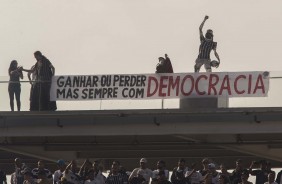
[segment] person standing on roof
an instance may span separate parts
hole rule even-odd
[[[202,65],[204,65],[205,68],[207,72],[211,72],[211,64],[210,53],[213,49],[215,57],[217,58],[218,62],[215,66],[216,67],[218,67],[220,63],[220,59],[218,54],[216,50],[217,46],[217,42],[214,42],[213,40],[214,34],[213,36],[213,31],[210,29],[208,29],[204,37],[202,29],[206,21],[206,20],[210,17],[206,16],[205,17],[199,28],[200,34],[200,39],[201,43],[199,49],[199,53],[197,58],[195,62],[194,69],[195,72],[199,72]]]

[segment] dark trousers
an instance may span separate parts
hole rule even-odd
[[[13,84],[9,84],[8,91],[9,92],[10,104],[11,111],[14,111],[14,96],[16,97],[17,109],[19,111],[20,111],[21,105],[20,96],[21,92],[21,88],[20,85],[16,84],[17,85]]]
[[[51,83],[49,82],[43,82],[41,83],[35,83],[32,87],[31,91],[30,104],[30,111],[53,111],[57,109],[56,104],[56,102],[54,102],[50,101],[50,95]]]

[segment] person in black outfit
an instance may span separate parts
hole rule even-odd
[[[167,54],[165,54],[165,58],[161,57],[157,58],[159,59],[159,62],[156,67],[156,72],[154,73],[173,73],[173,69],[170,59]]]
[[[54,77],[55,73],[55,69],[51,62],[39,51],[34,52],[34,57],[35,57],[37,61],[35,65],[31,70],[24,69],[22,70],[27,72],[34,73],[35,73],[36,77],[36,82],[33,87],[33,90],[31,100],[34,106],[31,110],[34,111],[46,111],[50,110],[53,111],[57,109],[56,104],[56,102],[54,102],[50,101],[50,97],[51,81],[53,75]]]
[[[20,78],[23,79],[22,67],[18,67],[18,64],[16,60],[12,60],[14,61],[11,61],[10,66],[8,70],[9,75],[10,77],[9,82],[8,89],[10,100],[10,105],[11,111],[14,111],[14,96],[16,97],[17,107],[18,111],[20,111],[21,105],[20,97],[21,89]]]
[[[237,159],[236,162],[236,166],[232,173],[231,173],[229,178],[230,178],[232,184],[237,184],[242,182],[241,177],[242,173],[244,170],[243,161],[241,159]]]
[[[268,174],[272,171],[267,170],[267,164],[266,160],[262,160],[258,162],[253,161],[250,166],[249,171],[250,174],[254,176],[256,176],[256,180],[255,184],[263,184],[268,181]],[[254,170],[252,170],[252,169],[254,165],[257,165],[260,164],[260,169]]]
[[[282,171],[282,170],[278,172],[275,182],[277,182],[279,184],[281,183]]]
[[[7,180],[5,172],[4,173],[1,169],[0,172],[0,184],[7,184]]]
[[[157,181],[153,184],[173,184],[169,181],[168,181],[165,175],[165,172],[164,171],[160,171],[158,174]]]

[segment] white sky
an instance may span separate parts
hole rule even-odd
[[[199,40],[199,26],[205,15],[210,15],[203,30],[214,29],[214,40],[218,42],[217,50],[221,59],[221,66],[213,71],[219,72],[236,71],[281,71],[282,65],[281,56],[282,34],[282,0],[276,0],[200,0],[76,0],[0,0],[0,20],[1,26],[0,43],[0,76],[8,76],[7,71],[11,60],[15,59],[25,68],[30,68],[35,62],[33,55],[34,51],[39,50],[52,62],[56,69],[56,75],[81,74],[119,74],[154,73],[158,57],[166,53],[170,56],[175,72],[193,72],[194,61],[198,54]]]

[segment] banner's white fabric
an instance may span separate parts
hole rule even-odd
[[[225,96],[230,97],[266,97],[269,89],[269,72],[260,71],[258,72],[245,72],[201,73],[186,73],[164,74],[127,74],[105,75],[74,75],[54,76],[52,80],[51,93],[50,91],[51,100],[93,100],[130,99],[152,99],[185,98]]]

